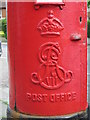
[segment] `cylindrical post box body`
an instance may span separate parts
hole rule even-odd
[[[10,101],[9,105],[11,111],[16,112],[22,115],[25,115],[37,118],[38,117],[42,117],[47,118],[51,116],[53,119],[56,115],[58,117],[62,116],[62,118],[66,116],[85,115],[87,107],[88,107],[87,102],[87,41],[87,18],[86,14],[87,4],[86,2],[82,2],[68,2],[54,3],[20,2],[8,2],[8,54],[10,74]]]

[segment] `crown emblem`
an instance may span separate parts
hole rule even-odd
[[[47,12],[49,13],[48,14],[47,18],[44,18],[44,19],[39,22],[41,23],[39,23],[37,28],[38,28],[39,31],[40,29],[41,35],[55,35],[59,36],[60,35],[60,31],[64,29],[64,27],[62,23],[61,23],[59,19],[58,19],[54,16],[54,12],[51,10]]]

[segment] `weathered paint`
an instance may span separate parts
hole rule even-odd
[[[35,3],[31,2],[21,2],[23,3],[17,2],[8,2],[8,49],[10,73],[10,109],[16,109],[22,113],[39,116],[57,116],[71,114],[86,110],[87,108],[87,58],[87,42],[86,44],[87,39],[86,34],[87,36],[87,19],[86,15],[87,3],[81,2],[66,2],[61,11],[59,6],[55,4],[56,5],[50,4],[46,4],[42,6],[36,10],[35,7]]]
[[[46,120],[83,120],[81,119],[86,120],[87,120],[88,116],[87,112],[88,113],[87,111],[89,110],[79,112],[74,114],[70,114],[61,116],[35,116],[24,114],[17,112],[16,111],[11,109],[8,107],[7,112],[8,119],[9,118],[17,119],[16,118],[19,120],[22,118],[23,120],[23,118],[27,120],[34,119],[36,119],[43,120],[41,119]]]

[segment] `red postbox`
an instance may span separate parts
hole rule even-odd
[[[86,110],[88,106],[87,101],[87,41],[87,17],[86,15],[87,3],[83,1],[83,2],[78,1],[74,2],[63,1],[61,2],[55,2],[57,3],[51,2],[8,2],[8,55],[10,71],[10,105],[9,103],[10,108],[8,108],[8,113],[14,118],[20,118],[20,116],[24,118],[43,118],[61,119],[65,118],[68,119],[77,117],[78,120],[80,116],[86,120],[87,114]]]

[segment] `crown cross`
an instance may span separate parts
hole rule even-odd
[[[51,9],[49,12],[48,10],[48,14],[47,18],[44,18],[44,19],[39,22],[41,23],[39,23],[37,28],[38,28],[39,31],[40,29],[41,35],[58,35],[59,36],[60,35],[60,31],[64,29],[64,27],[62,23],[61,24],[60,20],[55,17],[53,12]]]

